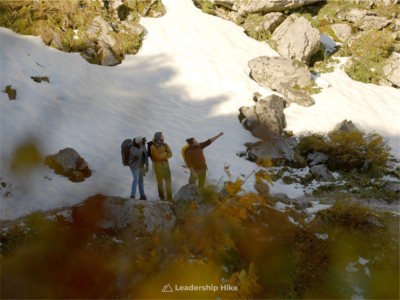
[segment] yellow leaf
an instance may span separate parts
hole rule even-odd
[[[245,210],[243,209],[242,208],[239,212],[239,216],[243,219],[247,219],[247,214]]]
[[[196,210],[195,202],[193,200],[191,203],[191,209],[194,213]]]

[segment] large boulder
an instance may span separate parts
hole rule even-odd
[[[122,21],[121,24],[130,31],[140,36],[141,35],[144,33],[144,27],[138,23],[134,22],[124,21]]]
[[[346,119],[341,122],[337,124],[333,130],[334,131],[341,131],[350,132],[356,130],[357,130],[355,126],[354,125],[351,120],[347,121],[347,119]]]
[[[363,30],[373,29],[378,30],[379,30],[389,25],[392,21],[382,17],[372,16],[365,16],[359,23],[358,27]]]
[[[340,42],[344,42],[350,37],[352,33],[352,27],[346,24],[334,24],[330,26],[330,27]]]
[[[320,35],[319,31],[311,25],[311,23],[303,17],[298,18],[294,15],[288,18],[275,30],[272,40],[277,43],[277,50],[281,57],[298,60],[304,62],[308,62],[314,54],[318,52],[321,48]]]
[[[119,63],[118,60],[115,59],[114,53],[111,48],[105,42],[101,41],[98,42],[99,49],[97,53],[97,54],[101,59],[101,65],[106,66],[113,66],[118,64]]]
[[[388,60],[388,64],[383,68],[383,72],[386,78],[393,84],[398,87],[400,87],[400,56],[398,55],[392,55],[392,57]]]
[[[274,165],[282,165],[290,163],[295,161],[295,154],[293,150],[284,138],[271,135],[263,142],[259,142],[251,146],[248,155],[250,159],[255,160],[259,158],[263,159],[269,157],[272,161]]]
[[[361,21],[365,16],[369,15],[373,15],[374,14],[366,10],[354,9],[354,8],[344,13],[339,13],[337,17],[341,20],[344,21],[349,21],[353,23],[357,23]]]
[[[319,181],[330,181],[334,179],[334,178],[325,165],[321,164],[320,165],[316,165],[311,167],[310,169],[310,173]]]
[[[339,14],[338,18],[344,21],[348,21],[353,23],[359,28],[365,31],[371,29],[379,30],[389,25],[393,21],[386,19],[388,18],[380,17],[376,16],[374,12],[366,10],[352,9],[347,12]]]
[[[283,111],[285,107],[285,101],[283,98],[276,95],[270,95],[258,101],[255,106],[257,115],[259,120],[260,126],[266,127],[273,133],[278,136],[282,135],[282,131],[286,126],[286,120]]]
[[[87,33],[89,37],[99,39],[97,40],[102,41],[108,45],[112,47],[116,45],[116,41],[114,37],[108,33],[113,32],[113,31],[112,27],[100,16],[96,16],[93,20],[88,29],[86,33]]]
[[[301,89],[305,88],[311,85],[310,73],[306,65],[298,61],[280,57],[273,57],[261,56],[249,61],[249,66],[251,70],[250,75],[253,79],[262,85],[273,90],[278,90],[278,85],[281,83],[286,83],[293,87],[297,87]]]
[[[263,139],[271,134],[278,136],[282,135],[282,131],[286,126],[286,122],[285,117],[283,110],[285,107],[285,99],[276,95],[271,95],[257,101],[255,106],[247,107],[242,107],[239,109],[240,113],[239,118],[246,129],[250,130],[256,136]]]
[[[214,207],[209,203],[207,203],[198,186],[194,184],[188,184],[181,187],[180,189],[174,197],[174,202],[173,209],[176,216],[181,220],[190,215],[194,213],[207,213],[211,211]],[[194,206],[195,207],[191,206],[193,201]]]
[[[279,11],[283,11],[287,9],[291,9],[309,4],[315,3],[320,0],[277,0],[255,0],[257,1],[251,0],[238,0],[239,12],[241,15],[245,15],[257,13],[275,12]]]
[[[66,148],[61,150],[55,155],[45,157],[45,165],[47,165],[52,169],[54,169],[55,173],[70,178],[68,179],[73,182],[77,182],[84,181],[86,178],[90,177],[92,173],[86,161],[79,155],[77,151],[71,148]]]
[[[306,93],[300,90],[293,88],[290,84],[284,83],[280,83],[278,86],[277,91],[282,94],[283,94],[287,101],[286,102],[286,107],[289,107],[291,103],[294,103],[301,106],[307,107],[311,106],[315,104],[315,100],[310,96]]]
[[[262,21],[260,23],[256,29],[258,31],[264,31],[269,33],[273,33],[278,26],[286,19],[285,15],[279,12],[272,12],[274,13],[269,13],[264,16]]]
[[[90,197],[80,204],[72,207],[72,218],[76,226],[87,228],[98,228],[112,230],[114,231],[129,228],[135,230],[144,229],[150,232],[168,230],[175,226],[176,222],[176,218],[172,210],[171,203],[159,201],[146,201],[131,199],[127,199],[119,197],[110,197],[102,195],[97,195]]]
[[[312,166],[321,164],[325,164],[328,160],[328,157],[324,154],[320,152],[315,151],[312,153],[308,154],[307,159],[309,161],[309,165]]]
[[[193,201],[197,204],[199,204],[204,201],[204,199],[198,186],[194,184],[187,184],[180,188],[180,189],[174,197],[174,202],[175,204],[182,203],[190,203]]]

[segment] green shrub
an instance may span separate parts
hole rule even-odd
[[[394,47],[394,40],[390,33],[386,31],[370,31],[372,32],[362,33],[352,41],[353,43],[350,48],[346,43],[340,52],[342,56],[351,56],[355,58],[353,66],[344,68],[345,72],[353,79],[361,82],[379,84],[380,81],[385,78],[382,70],[386,63],[387,58],[389,58],[393,51]]]
[[[357,162],[362,165],[367,161],[373,165],[384,165],[389,157],[391,148],[389,146],[386,140],[379,134],[375,132],[368,133],[368,134],[363,131],[354,130],[350,132],[340,131],[333,131],[327,134],[308,132],[300,137],[300,142],[296,147],[303,156],[313,151],[321,152],[325,154],[337,164],[347,166],[352,163]]]
[[[151,1],[127,0],[117,10],[113,9],[106,5],[101,7],[100,1],[70,0],[63,0],[55,1],[45,0],[38,2],[24,0],[20,1],[12,1],[0,2],[0,26],[9,28],[20,34],[27,35],[41,36],[43,41],[46,45],[54,47],[66,52],[79,52],[90,63],[97,64],[101,64],[101,55],[90,54],[93,53],[99,53],[95,41],[85,33],[93,20],[96,16],[100,16],[109,23],[118,23],[115,17],[117,13],[123,21],[130,13],[135,21],[140,21],[139,11],[144,9]],[[141,37],[134,34],[121,32],[117,33],[117,28],[113,33],[118,45],[111,50],[116,53],[115,59],[121,62],[125,54],[136,54],[142,44]],[[150,13],[156,11],[162,11],[164,8],[160,0],[152,6]],[[74,38],[76,29],[79,30],[79,39]],[[56,44],[55,39],[58,35],[62,44]]]

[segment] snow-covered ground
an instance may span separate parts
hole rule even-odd
[[[132,178],[129,168],[121,166],[120,145],[124,139],[145,136],[150,140],[155,132],[162,131],[173,152],[170,162],[174,193],[188,181],[188,171],[182,167],[181,149],[189,137],[205,140],[222,132],[226,133],[205,151],[209,171],[207,175],[210,183],[216,183],[224,175],[223,166],[228,164],[233,177],[249,174],[256,165],[236,155],[245,150],[244,143],[257,141],[238,121],[238,107],[252,104],[253,92],[259,92],[264,96],[272,93],[249,78],[248,61],[259,56],[278,56],[266,43],[260,43],[246,36],[242,28],[230,22],[203,13],[193,5],[192,1],[163,0],[167,7],[167,14],[160,19],[145,18],[140,22],[148,31],[138,55],[126,57],[122,64],[115,67],[107,67],[88,64],[79,54],[64,53],[44,45],[39,37],[17,35],[8,29],[0,28],[1,52],[1,90],[10,85],[17,90],[17,100],[9,101],[6,93],[1,93],[1,181],[13,184],[6,189],[12,194],[1,200],[1,219],[12,219],[39,209],[46,210],[75,204],[96,193],[128,197]],[[399,120],[400,112],[399,91],[393,88],[376,86],[353,81],[341,69],[329,74],[324,74],[316,81],[326,86],[331,85],[315,96],[316,105],[306,108],[293,104],[285,112],[289,129],[297,133],[306,130],[327,132],[344,119],[351,119],[356,126],[367,131],[375,130],[388,138],[394,154],[399,158]],[[24,177],[25,181],[15,177],[9,172],[9,163],[16,146],[30,139],[38,140],[43,155],[54,154],[67,147],[72,147],[87,161],[94,174],[82,183],[72,183],[43,165]],[[145,191],[150,200],[158,200],[155,176],[150,174],[145,176]],[[48,76],[51,82],[35,83],[30,76]],[[271,192],[281,192],[284,187],[276,183]],[[245,186],[252,191],[252,181]]]

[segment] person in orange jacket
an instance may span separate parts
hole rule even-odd
[[[196,184],[197,179],[199,188],[203,188],[206,179],[206,175],[207,167],[206,160],[203,153],[203,149],[210,145],[213,142],[225,133],[221,133],[214,137],[207,140],[207,141],[200,143],[194,138],[190,138],[186,140],[190,147],[187,149],[185,154],[186,158],[186,162],[187,166],[191,171],[189,180],[189,184]]]
[[[156,175],[158,187],[159,196],[161,200],[165,200],[165,196],[164,192],[163,181],[165,181],[166,185],[167,201],[172,201],[171,176],[168,159],[172,157],[172,152],[168,144],[164,142],[164,136],[162,132],[156,132],[154,136],[153,143],[150,148],[150,156],[154,164],[154,168]]]

